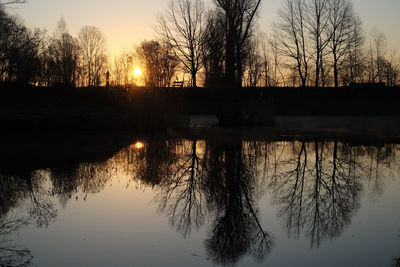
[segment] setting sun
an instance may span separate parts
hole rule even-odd
[[[141,76],[142,74],[142,70],[139,68],[135,68],[134,71],[134,75],[137,76]]]
[[[141,142],[136,142],[134,146],[135,148],[139,150],[143,148],[144,148],[144,144]]]

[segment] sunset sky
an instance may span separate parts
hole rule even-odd
[[[116,0],[112,1],[100,0],[28,0],[27,4],[17,7],[13,7],[9,12],[18,14],[29,27],[46,28],[51,34],[54,30],[60,17],[64,17],[71,34],[76,35],[82,26],[87,25],[99,27],[107,38],[109,51],[115,56],[122,48],[128,48],[144,39],[152,39],[155,34],[152,27],[157,23],[156,16],[168,6],[169,0]],[[390,48],[400,48],[400,0],[353,0],[355,9],[362,19],[365,31],[369,33],[374,27],[381,31],[385,32]],[[257,23],[261,29],[268,31],[271,27],[272,22],[276,20],[277,11],[283,0],[263,0]],[[206,0],[206,3],[211,4],[213,0]]]

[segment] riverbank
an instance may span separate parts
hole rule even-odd
[[[56,87],[43,87],[8,85],[2,84],[0,88],[0,124],[3,132],[14,133],[40,134],[44,132],[99,132],[103,133],[124,132],[146,133],[164,132],[168,129],[188,127],[193,116],[216,116],[219,126],[237,126],[246,127],[271,126],[275,124],[278,117],[292,118],[286,123],[292,125],[294,130],[301,129],[302,121],[295,118],[308,117],[319,123],[333,123],[334,120],[326,118],[383,117],[400,117],[400,108],[397,96],[400,88],[382,87],[306,88],[245,88],[228,90],[224,89],[196,88],[147,88],[135,87],[131,88],[113,87],[74,88]]]

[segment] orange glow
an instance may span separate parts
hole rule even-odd
[[[134,71],[134,75],[137,76],[141,76],[142,74],[142,70],[139,68],[135,68]]]
[[[135,148],[139,150],[143,148],[144,148],[144,144],[141,142],[136,142],[134,146],[135,146]]]

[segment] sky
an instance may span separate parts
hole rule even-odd
[[[107,39],[109,52],[113,55],[117,54],[123,49],[127,49],[145,39],[151,39],[155,37],[154,27],[157,23],[156,16],[166,9],[170,0],[74,0],[28,0],[27,4],[11,8],[10,12],[18,15],[28,27],[45,28],[51,33],[54,31],[59,20],[62,16],[67,24],[70,33],[76,36],[82,26],[96,26],[102,30]],[[400,0],[353,0],[355,10],[363,21],[364,30],[368,33],[375,28],[385,33],[389,47],[400,50]],[[271,24],[277,19],[277,11],[284,0],[262,0],[262,4],[257,22],[259,28],[268,32],[271,28]],[[206,4],[212,5],[213,0],[205,0]]]

